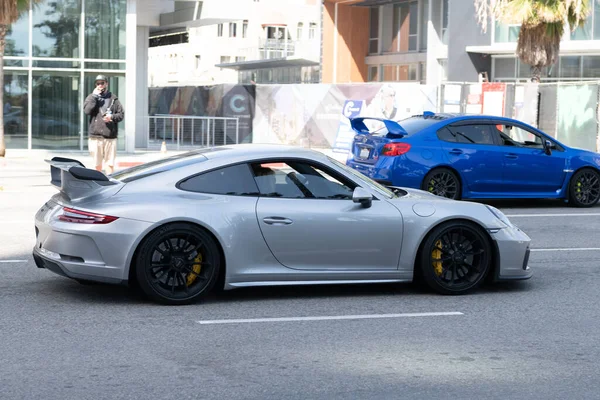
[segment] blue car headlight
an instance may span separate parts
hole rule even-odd
[[[492,206],[486,205],[488,209],[494,216],[508,227],[514,227],[514,226],[505,214],[498,209]]]

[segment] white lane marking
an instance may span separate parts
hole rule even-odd
[[[0,260],[0,263],[25,263],[28,261],[26,260]]]
[[[465,315],[460,312],[431,312],[429,313],[414,313],[392,314],[351,315],[343,316],[324,316],[302,317],[267,318],[245,319],[213,320],[197,321],[200,324],[206,325],[211,324],[230,324],[249,323],[272,322],[284,322],[307,321],[340,320],[374,319],[387,318],[419,317],[442,316],[448,316]]]
[[[540,249],[531,249],[531,252],[558,252],[577,251],[600,251],[600,248],[542,248]]]
[[[578,217],[583,216],[587,217],[592,216],[600,216],[600,213],[564,213],[562,214],[506,214],[506,216],[510,218],[529,217],[562,217],[569,216]]]

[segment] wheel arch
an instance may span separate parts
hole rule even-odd
[[[452,166],[445,164],[441,164],[433,167],[424,175],[422,180],[421,183],[421,189],[423,189],[427,176],[433,171],[439,169],[446,169],[452,171],[458,178],[461,188],[461,197],[464,197],[462,196],[465,190],[466,184],[465,186],[464,180],[462,176],[458,170]]]
[[[221,264],[218,277],[215,286],[218,289],[223,287],[225,279],[227,266],[225,254],[222,243],[217,236],[211,229],[196,221],[193,221],[182,219],[175,220],[163,221],[154,226],[143,234],[136,244],[135,249],[131,254],[131,257],[128,263],[129,268],[128,275],[128,280],[129,284],[137,284],[136,277],[136,259],[145,239],[158,230],[168,225],[175,224],[186,224],[195,226],[201,229],[211,236],[215,242],[219,251],[219,253]]]
[[[464,218],[451,218],[440,221],[429,227],[422,237],[417,250],[413,264],[413,281],[421,279],[420,262],[424,249],[424,245],[427,240],[432,234],[435,229],[444,224],[455,222],[464,222],[475,225],[481,230],[485,237],[489,240],[492,251],[492,266],[485,280],[495,279],[499,276],[500,262],[500,255],[498,246],[496,242],[491,236],[488,230],[477,221],[475,220]]]

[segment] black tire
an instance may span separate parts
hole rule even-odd
[[[490,240],[485,233],[478,225],[465,221],[449,221],[438,226],[428,235],[423,244],[420,256],[420,272],[423,279],[429,287],[437,293],[456,295],[469,293],[481,285],[492,268],[493,255]]]
[[[424,178],[421,189],[436,195],[456,200],[461,200],[462,189],[460,179],[452,170],[445,168],[437,168],[430,171]]]
[[[138,284],[143,293],[154,301],[170,305],[180,305],[194,303],[209,293],[217,281],[219,274],[221,259],[218,245],[211,235],[201,228],[187,223],[173,223],[159,228],[144,239],[136,257],[135,271]]]
[[[591,207],[598,203],[600,199],[600,174],[596,171],[592,169],[583,169],[576,172],[571,179],[569,186],[569,202],[572,206],[582,208]]]

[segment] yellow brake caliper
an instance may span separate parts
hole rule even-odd
[[[441,240],[439,240],[435,243],[435,247],[431,254],[433,259],[435,259],[432,264],[434,268],[434,271],[437,276],[441,276],[441,275],[443,271],[441,258],[442,254],[442,251],[438,249],[441,248],[442,244]]]
[[[581,191],[582,184],[581,181],[578,181],[577,184],[577,192],[580,193]]]
[[[197,278],[197,273],[198,275],[201,271],[202,254],[201,256],[200,252],[194,260],[194,262],[198,264],[193,264],[192,269],[193,273],[189,273],[187,276],[186,286],[187,284],[188,288]]]
[[[433,179],[431,179],[429,183],[428,191],[431,192],[435,191],[434,190],[435,184],[435,180]]]

